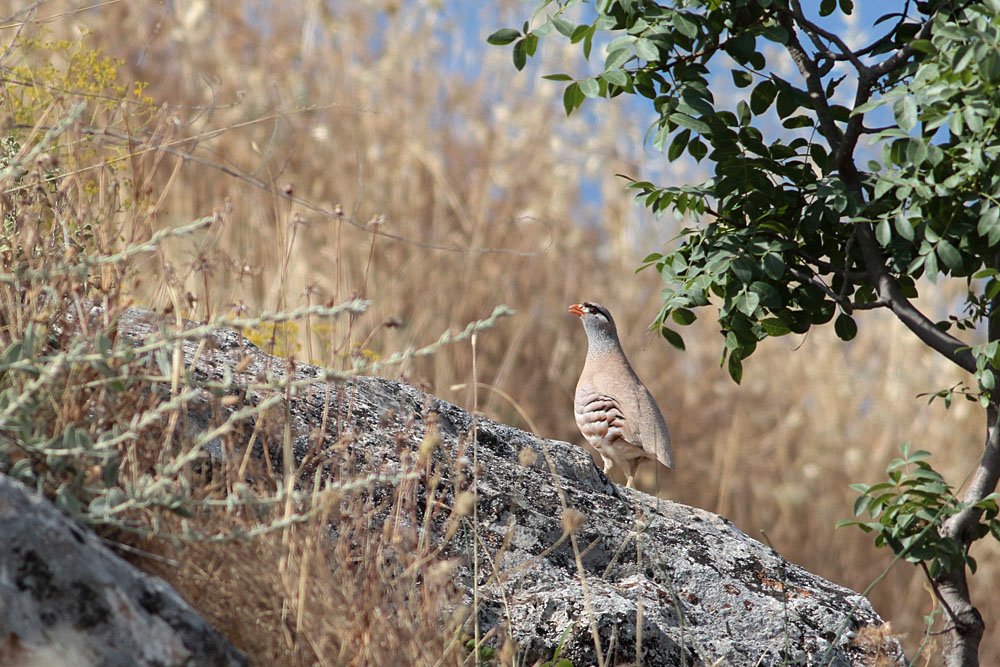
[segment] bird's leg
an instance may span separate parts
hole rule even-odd
[[[605,476],[610,478],[609,472],[613,466],[613,460],[610,458],[606,458],[602,456],[603,464],[603,473]]]
[[[629,472],[627,478],[626,488],[634,488],[634,479],[636,475],[641,459],[637,458],[629,462]]]

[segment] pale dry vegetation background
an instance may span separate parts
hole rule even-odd
[[[904,439],[934,453],[933,465],[955,484],[970,472],[981,449],[983,415],[976,405],[959,400],[950,408],[915,397],[965,379],[884,314],[863,314],[857,339],[846,345],[825,330],[765,343],[745,365],[743,386],[733,384],[718,363],[723,343],[708,313],[685,333],[685,354],[645,330],[658,311],[659,277],[633,269],[672,237],[677,222],[644,218],[614,174],[647,175],[650,168],[678,182],[691,174],[664,168],[665,156],[634,148],[646,127],[619,105],[604,102],[591,113],[564,118],[558,85],[512,69],[507,50],[484,47],[485,36],[522,11],[518,3],[408,0],[258,2],[132,0],[102,3],[44,2],[0,30],[4,48],[29,35],[78,41],[118,58],[152,101],[154,143],[171,147],[135,157],[137,173],[145,174],[145,235],[219,211],[223,221],[193,243],[175,243],[170,256],[173,284],[190,296],[186,315],[194,319],[243,307],[251,314],[360,296],[375,301],[370,312],[335,329],[300,324],[296,339],[278,346],[301,360],[349,367],[351,354],[375,357],[435,340],[443,331],[489,315],[496,304],[510,305],[518,314],[479,339],[476,378],[513,397],[543,436],[580,442],[572,416],[572,392],[586,351],[583,330],[565,307],[584,298],[609,304],[635,367],[658,401],[671,429],[678,469],[663,481],[662,496],[721,513],[754,538],[766,537],[786,558],[841,584],[863,591],[887,566],[892,554],[875,551],[868,537],[853,529],[833,530],[837,520],[852,517],[852,482],[877,482]],[[934,604],[917,569],[901,562],[869,595],[912,654],[922,637],[922,617]],[[473,379],[469,346],[456,346],[398,370],[407,380],[469,409],[474,408],[469,391],[451,388]],[[985,540],[972,553],[981,564],[970,585],[989,629],[982,648],[983,664],[1000,664],[1000,563],[997,545]],[[169,305],[168,292],[151,267],[128,289],[138,305],[161,310]],[[501,392],[481,391],[478,408],[492,419],[528,428]],[[189,570],[171,578],[190,595],[219,577]],[[951,298],[923,284],[925,304]],[[4,2],[0,14],[13,17],[24,3]],[[210,618],[224,618],[227,611],[208,607]]]

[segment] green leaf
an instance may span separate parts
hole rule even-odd
[[[700,140],[696,137],[688,143],[688,152],[697,162],[701,161],[707,153],[707,146]]]
[[[773,24],[764,27],[762,30],[762,35],[768,40],[783,44],[788,43],[789,35],[785,28],[777,24]]]
[[[601,76],[604,80],[611,84],[621,87],[627,86],[629,82],[629,78],[627,74],[620,70],[609,70],[602,73]]]
[[[579,81],[579,86],[581,91],[585,97],[595,98],[600,95],[600,86],[597,80],[593,78],[587,78]]]
[[[742,284],[748,284],[753,281],[755,264],[751,259],[745,256],[741,256],[736,258],[731,262],[730,267],[731,271]]]
[[[675,308],[671,314],[672,319],[678,324],[686,326],[691,324],[696,320],[696,316],[694,312],[685,308]]]
[[[882,219],[876,226],[875,232],[877,241],[883,247],[887,246],[891,238],[891,230],[889,222],[887,219]]]
[[[676,134],[668,149],[667,156],[671,162],[677,159],[684,151],[687,146],[691,134],[690,130],[686,129]]]
[[[909,132],[915,128],[917,121],[917,108],[914,99],[911,95],[903,95],[893,106],[894,115],[897,123],[904,131]]]
[[[112,344],[110,338],[102,332],[97,339],[98,348],[101,354],[105,358],[110,358],[112,351]]]
[[[990,391],[995,388],[995,377],[993,373],[990,369],[984,369],[979,377],[979,381],[984,390]]]
[[[773,280],[780,280],[784,275],[785,265],[780,255],[772,253],[767,253],[763,258],[762,262],[765,275]]]
[[[537,46],[539,39],[539,35],[535,33],[529,33],[525,35],[524,42],[525,46],[524,48],[527,56],[534,56],[536,52]]]
[[[582,23],[575,28],[570,36],[570,43],[575,44],[584,39],[588,34],[592,34],[593,30],[591,26]]]
[[[523,69],[526,63],[526,41],[523,38],[514,44],[512,55],[513,63],[515,67],[519,71]]]
[[[935,251],[943,264],[953,271],[957,271],[961,270],[963,263],[961,253],[952,245],[946,240],[942,239],[936,246]]]
[[[852,340],[857,334],[857,326],[852,317],[845,314],[841,314],[836,319],[834,325],[835,331],[837,335],[841,340],[848,341]]]
[[[981,214],[977,226],[977,233],[982,237],[987,237],[1000,228],[1000,206],[988,206],[984,202],[983,206],[987,206]]]
[[[690,129],[701,134],[709,135],[711,132],[710,127],[704,122],[686,114],[677,112],[670,115],[669,120],[682,127]]]
[[[727,367],[729,373],[734,382],[739,385],[741,382],[743,371],[741,359],[733,353],[729,355]]]
[[[117,454],[113,454],[105,463],[102,468],[102,482],[105,488],[111,488],[117,485],[120,466],[120,458]]]
[[[909,241],[914,241],[914,227],[902,212],[901,212],[894,217],[894,226],[899,236]]]
[[[764,281],[756,281],[751,284],[750,288],[752,292],[758,295],[760,303],[766,308],[770,310],[775,311],[779,309],[784,305],[783,298],[777,289],[770,284]]]
[[[727,42],[726,51],[733,56],[735,60],[741,64],[746,64],[753,57],[755,46],[755,37],[750,31],[745,31],[733,37]]]
[[[643,38],[636,41],[633,45],[637,56],[646,61],[657,61],[659,58],[659,52],[656,46],[651,40]]]
[[[611,71],[618,70],[632,57],[632,53],[629,47],[625,46],[615,50],[609,51],[605,61],[604,68],[605,71]]]
[[[510,43],[522,36],[520,32],[514,29],[504,28],[492,33],[487,39],[487,43],[494,45],[505,45]]]
[[[742,70],[734,69],[730,71],[734,84],[739,88],[743,88],[752,84],[753,80],[753,76],[748,72]]]
[[[770,317],[761,320],[761,325],[767,335],[773,337],[779,337],[791,333],[791,329],[780,319],[775,317]]]
[[[541,78],[548,80],[557,81],[572,81],[573,79],[570,75],[562,73],[553,74],[545,75]]]
[[[797,110],[800,106],[798,97],[794,91],[787,87],[782,87],[777,94],[776,110],[779,117],[783,119],[789,116]]]
[[[756,86],[752,92],[750,98],[750,107],[755,115],[761,115],[768,109],[774,100],[777,93],[777,89],[774,83],[769,79],[763,81]]]
[[[895,183],[887,178],[880,178],[876,181],[873,193],[873,198],[878,199],[882,198],[887,193],[895,187]]]
[[[875,109],[885,104],[885,99],[877,99],[875,100],[870,100],[854,108],[851,113],[852,116],[862,114]]]
[[[571,37],[576,28],[573,23],[560,16],[551,16],[552,22],[558,32],[559,32],[566,37]]]
[[[675,12],[672,21],[677,30],[687,37],[694,38],[698,35],[698,24],[686,14],[681,12]]]
[[[736,306],[738,310],[749,317],[753,317],[760,302],[760,296],[755,292],[747,290],[740,293],[736,298]]]
[[[751,118],[751,111],[749,106],[745,101],[741,100],[737,104],[737,116],[740,126],[744,126],[749,125]]]
[[[829,16],[835,10],[837,5],[836,0],[823,0],[820,4],[819,13],[821,17]]]
[[[663,325],[660,330],[661,335],[674,347],[682,351],[686,348],[682,338],[678,333]]]
[[[564,91],[563,98],[564,109],[567,115],[571,114],[573,110],[579,107],[585,98],[585,96],[581,90],[578,81],[568,85]]]

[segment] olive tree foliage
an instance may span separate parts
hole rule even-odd
[[[535,0],[535,13],[518,29],[502,29],[490,36],[490,43],[511,45],[518,70],[536,53],[539,38],[561,36],[578,45],[593,66],[595,41],[605,47],[603,63],[584,79],[556,73],[546,78],[566,82],[563,103],[570,114],[588,99],[631,95],[650,104],[657,117],[647,137],[673,161],[686,154],[712,168],[707,182],[669,185],[632,180],[629,185],[653,213],[671,211],[690,222],[666,251],[649,255],[643,263],[661,273],[668,287],[655,325],[672,344],[684,346],[672,326],[691,324],[699,307],[714,307],[725,339],[723,360],[736,383],[742,378],[742,363],[762,340],[832,322],[840,339],[852,340],[860,311],[888,309],[923,342],[975,377],[969,385],[940,391],[947,404],[957,392],[983,404],[987,426],[984,453],[961,500],[925,460],[927,453],[905,450],[882,485],[861,486],[857,512],[871,514],[872,522],[854,521],[904,558],[923,566],[942,605],[948,664],[975,664],[984,621],[970,601],[965,571],[976,568],[968,546],[991,532],[1000,539],[995,489],[1000,471],[1000,435],[997,428],[1000,356],[1000,218],[1000,135],[1000,0],[907,2],[875,21],[876,39],[862,47],[852,47],[830,27],[832,19],[854,12],[852,0],[821,0],[817,16],[808,16],[799,0],[595,0]],[[919,285],[961,279],[966,295],[945,321],[933,321],[913,303]],[[714,99],[709,77],[727,70],[745,97],[732,104]],[[774,52],[793,62],[797,75],[782,77]]]

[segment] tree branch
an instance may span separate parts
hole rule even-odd
[[[847,270],[845,261],[845,267],[839,267],[827,261],[815,257],[804,251],[800,248],[797,248],[792,251],[800,257],[816,267],[822,273],[830,273],[841,277],[855,283],[868,277],[868,273],[864,271],[857,271]]]
[[[854,52],[857,57],[861,57],[870,53],[890,40],[893,34],[895,34],[906,21],[908,17],[908,13],[911,0],[906,0],[903,10],[900,13],[900,19],[894,27],[888,32],[867,46],[860,49]]]
[[[981,500],[995,490],[1000,479],[1000,425],[997,420],[1000,416],[1000,397],[993,395],[987,410],[987,436],[983,453],[967,490],[963,498],[964,503],[973,504]],[[949,535],[963,541],[971,541],[973,528],[979,521],[983,512],[980,508],[968,507],[948,518],[942,529]],[[988,319],[988,338],[990,342],[1000,340],[1000,294],[991,298]],[[1000,269],[1000,253],[993,260],[994,268]]]
[[[823,290],[825,294],[841,307],[844,312],[849,315],[855,310],[869,310],[882,307],[887,307],[888,303],[880,299],[875,301],[857,304],[851,301],[833,291],[829,286],[817,277],[810,275],[804,271],[795,267],[790,267],[789,272],[797,279],[803,283],[813,284]]]
[[[915,51],[912,45],[912,41],[919,40],[928,39],[931,32],[932,17],[929,17],[915,36],[911,42],[885,60],[869,69],[873,81],[893,71],[909,61]]]
[[[862,303],[853,303],[852,306],[854,310],[872,310],[878,308],[889,307],[889,302],[880,298],[874,301]]]
[[[895,316],[924,343],[970,373],[976,373],[976,361],[966,343],[937,328],[934,323],[921,312],[907,299],[885,267],[884,259],[875,239],[873,229],[869,223],[857,224],[858,242],[863,254],[871,283],[875,288],[880,299],[885,301]]]
[[[979,666],[978,649],[985,627],[981,614],[970,603],[965,567],[958,567],[940,574],[933,584],[938,597],[951,614],[955,627],[944,635],[946,645],[942,652],[945,664],[949,667],[974,667]]]
[[[828,47],[822,45],[814,35],[819,36],[831,43],[835,44],[843,57],[850,61],[859,74],[867,73],[869,69],[839,36],[820,27],[808,20],[803,13],[799,0],[790,0],[791,12],[796,21],[810,35],[819,50],[829,55],[822,54],[824,58],[832,59],[833,54]],[[783,8],[779,7],[780,11],[788,11]]]
[[[778,22],[789,34],[786,49],[806,81],[807,89],[819,122],[819,130],[829,144],[831,148],[835,150],[839,147],[842,137],[841,131],[835,122],[826,96],[817,64],[807,54],[798,39],[793,16],[788,10],[779,12]]]

